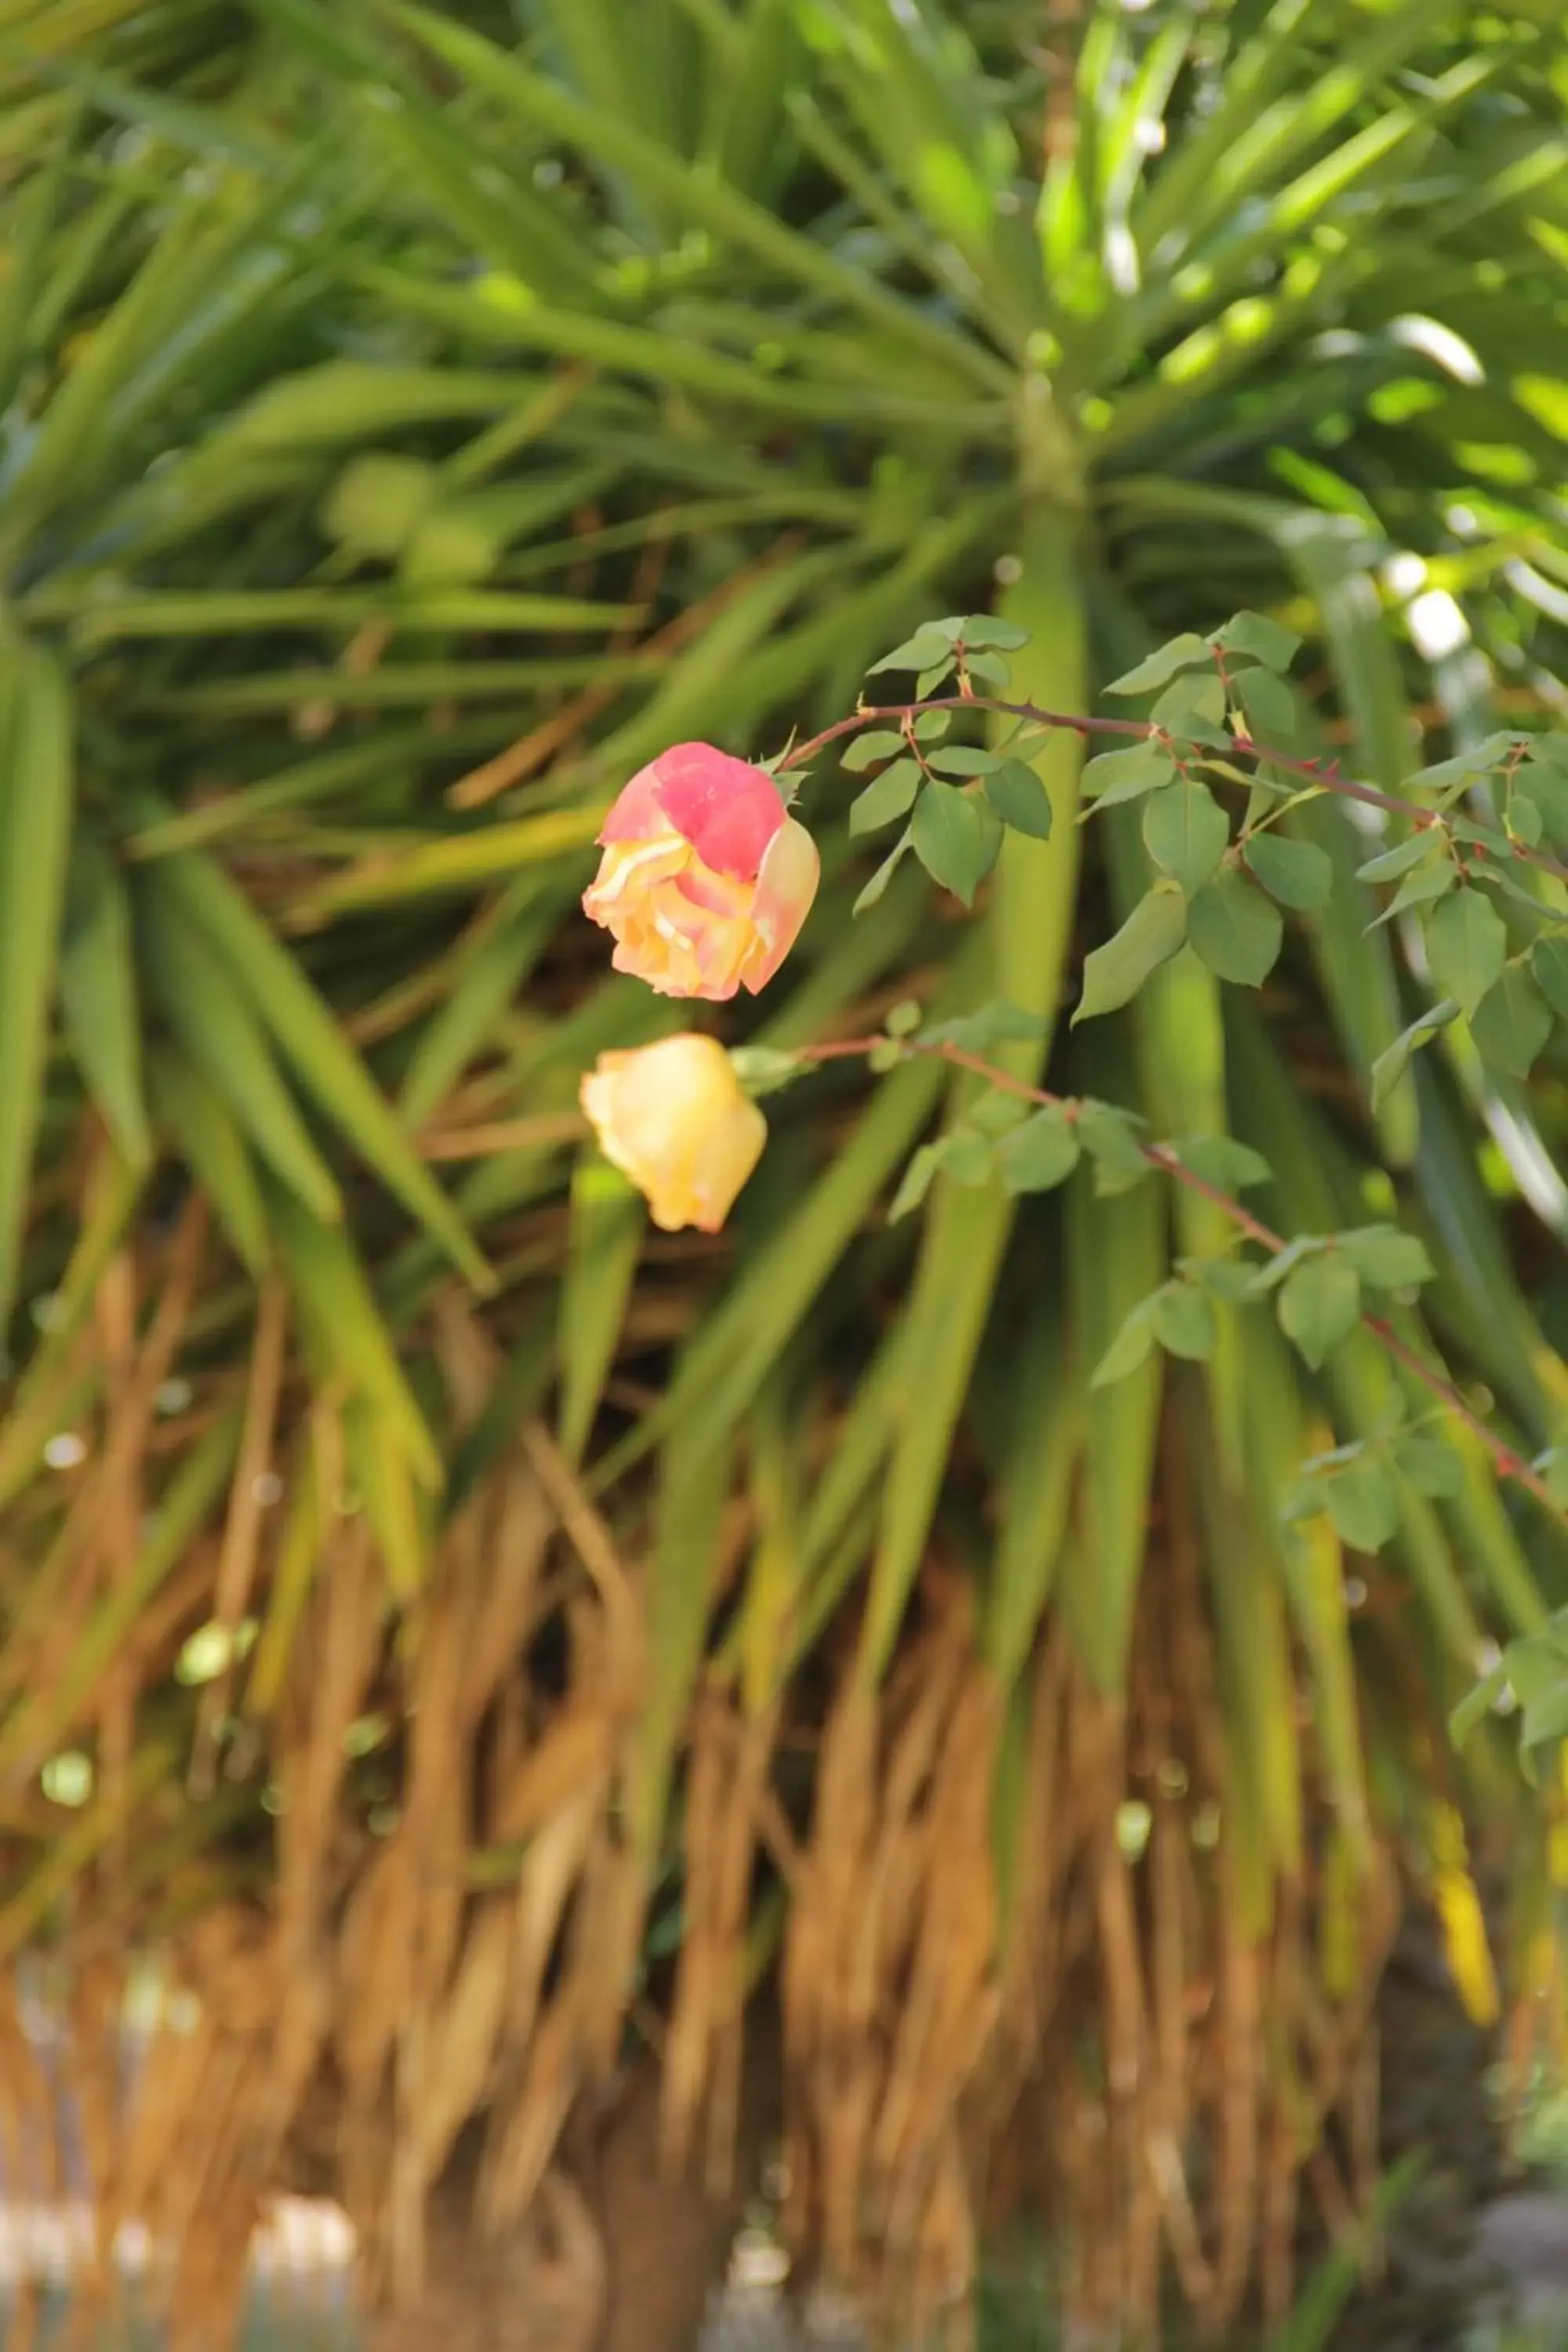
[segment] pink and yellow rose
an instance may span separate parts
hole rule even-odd
[[[763,1115],[742,1091],[728,1055],[715,1038],[683,1032],[638,1049],[605,1052],[580,1085],[580,1102],[605,1154],[646,1195],[654,1223],[667,1231],[689,1226],[717,1232],[759,1160],[767,1136]]]
[[[586,914],[614,935],[614,968],[640,978],[661,994],[723,1001],[743,987],[754,994],[773,977],[796,938],[816,893],[819,858],[810,834],[787,814],[777,787],[764,772],[701,742],[675,745],[634,776],[616,799],[599,838],[604,853],[598,874],[582,901]]]

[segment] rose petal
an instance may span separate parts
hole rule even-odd
[[[612,969],[641,980],[656,993],[677,998],[699,997],[703,993],[700,970],[689,944],[678,937],[669,939],[647,928],[642,927],[619,938],[612,958]]]
[[[680,871],[675,886],[681,896],[696,908],[726,917],[749,918],[755,896],[755,886],[737,881],[728,876],[714,873],[689,849],[687,862]]]
[[[690,848],[674,830],[668,827],[653,839],[613,843],[605,846],[595,879],[584,895],[583,906],[591,919],[613,929],[623,906],[633,906],[663,883],[679,876],[691,859]]]
[[[813,836],[795,820],[787,820],[766,851],[759,874],[752,910],[755,943],[740,977],[749,992],[756,993],[773,978],[796,939],[814,901],[820,878],[820,858]]]
[[[716,1040],[689,1032],[637,1050],[605,1054],[581,1083],[580,1100],[605,1154],[646,1194],[654,1222],[668,1231],[689,1225],[716,1232],[759,1158],[767,1132],[763,1114],[742,1092],[728,1057]]]
[[[691,937],[702,983],[700,992],[707,1001],[724,1002],[735,996],[747,961],[754,949],[754,933],[749,922],[709,919]]]
[[[708,868],[742,882],[755,879],[768,846],[787,819],[777,787],[763,771],[702,743],[672,746],[653,763],[658,805]]]
[[[658,795],[658,775],[657,764],[648,764],[637,772],[614,801],[597,841],[602,845],[631,839],[647,839],[671,830],[670,822],[662,809]]]

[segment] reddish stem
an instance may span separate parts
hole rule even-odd
[[[1384,1318],[1364,1309],[1360,1319],[1389,1353],[1479,1439],[1491,1457],[1499,1475],[1520,1484],[1559,1522],[1568,1518],[1543,1480],[1528,1461],[1502,1440],[1467,1403],[1455,1385],[1429,1364]],[[1218,1209],[1240,1233],[1275,1257],[1288,1248],[1286,1240],[1234,1198],[1185,1165],[1167,1144],[1139,1141],[1140,1153],[1152,1165]],[[977,1076],[999,1090],[1046,1108],[1060,1109],[1075,1120],[1080,1108],[1075,1100],[1016,1077],[952,1041],[924,1042],[912,1037],[897,1041],[902,1053],[927,1055]],[[889,1042],[884,1034],[837,1041],[797,1049],[799,1060],[815,1063],[865,1057]]]
[[[800,766],[834,741],[876,721],[905,721],[929,709],[982,709],[1043,726],[1065,730],[1089,738],[1098,735],[1144,740],[1163,736],[1164,730],[1145,720],[1092,718],[1052,711],[1035,705],[970,695],[956,695],[905,704],[863,708],[789,751],[779,762],[780,770]],[[1299,759],[1267,747],[1245,735],[1232,738],[1233,750],[1333,793],[1405,819],[1419,829],[1447,830],[1443,817],[1423,805],[1340,775],[1336,765]],[[1568,883],[1568,864],[1510,836],[1510,851],[1521,861]]]

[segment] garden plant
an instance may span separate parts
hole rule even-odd
[[[1473,2014],[1560,2019],[1563,1814],[1568,843],[1568,290],[1567,50],[1556,0],[1247,0],[1046,9],[1016,0],[0,1],[0,1929],[8,1984],[0,2113],[6,2173],[47,2194],[51,2089],[26,2021],[54,2007],[100,2234],[149,2223],[177,2339],[222,2341],[266,2196],[308,2183],[346,2204],[389,2342],[494,2329],[581,2254],[582,2307],[541,2341],[678,2352],[729,2234],[732,2148],[781,2134],[800,2259],[901,2321],[962,2315],[983,2236],[1024,2210],[1047,2221],[1074,2315],[1149,2330],[1172,2292],[1213,2332],[1284,2313],[1308,2218],[1342,2231],[1375,2189],[1375,1985],[1411,1892],[1432,1901]],[[121,2065],[128,1995],[152,1964],[161,1992],[135,2067]]]

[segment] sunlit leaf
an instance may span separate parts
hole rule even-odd
[[[1470,886],[1444,898],[1427,919],[1426,929],[1426,950],[1434,983],[1442,997],[1454,999],[1465,1013],[1471,1015],[1500,973],[1509,946],[1505,923],[1488,896]]]
[[[1188,909],[1181,892],[1173,887],[1157,886],[1139,903],[1118,932],[1105,944],[1092,950],[1085,961],[1082,992],[1073,1016],[1074,1024],[1114,1010],[1130,1001],[1154,971],[1178,950],[1186,934]]]
[[[1142,837],[1153,863],[1190,897],[1200,889],[1217,868],[1230,840],[1226,813],[1203,783],[1182,782],[1158,791],[1143,803]]]
[[[1077,1163],[1082,1147],[1074,1123],[1062,1108],[1047,1108],[1038,1111],[1005,1137],[997,1151],[997,1163],[1007,1189],[1015,1193],[1047,1191],[1063,1182]]]
[[[1472,1014],[1472,1034],[1483,1056],[1519,1079],[1526,1077],[1547,1042],[1553,1024],[1549,1003],[1522,964],[1509,963]]]
[[[1049,796],[1039,776],[1021,760],[1007,759],[994,766],[984,777],[984,789],[987,801],[1005,824],[1035,839],[1049,839],[1052,826],[1052,809]]]
[[[1138,797],[1169,783],[1176,773],[1173,757],[1166,748],[1147,740],[1122,751],[1099,754],[1086,763],[1082,777],[1084,793],[1094,796],[1100,808],[1109,808],[1124,800]]]
[[[1455,999],[1447,999],[1421,1014],[1384,1051],[1372,1067],[1372,1099],[1373,1110],[1381,1107],[1405,1075],[1413,1054],[1431,1040],[1441,1029],[1458,1017],[1460,1007]]]
[[[1212,663],[1212,651],[1205,639],[1189,631],[1174,637],[1131,669],[1108,684],[1105,691],[1128,696],[1148,693],[1166,685],[1179,672]]]
[[[1157,1295],[1151,1318],[1154,1338],[1168,1352],[1188,1360],[1205,1360],[1213,1354],[1219,1332],[1214,1300],[1203,1288],[1179,1282],[1169,1285]]]
[[[1110,1386],[1125,1378],[1144,1361],[1154,1345],[1154,1299],[1145,1299],[1131,1311],[1107,1350],[1094,1369],[1090,1385],[1095,1388]]]
[[[1238,613],[1215,634],[1213,642],[1231,653],[1251,657],[1270,670],[1282,672],[1289,668],[1301,643],[1300,635],[1265,615],[1251,612]]]
[[[1419,1236],[1385,1224],[1346,1230],[1335,1237],[1336,1252],[1363,1282],[1383,1289],[1402,1290],[1433,1279],[1435,1271],[1428,1250]]]
[[[1279,1325],[1315,1370],[1357,1325],[1361,1311],[1361,1284],[1354,1267],[1336,1253],[1324,1253],[1302,1260],[1290,1273],[1277,1296]]]
[[[995,861],[1001,844],[1001,828],[981,801],[935,779],[926,785],[916,802],[910,829],[911,847],[933,879],[968,904]]]
[[[1205,885],[1191,903],[1187,916],[1187,935],[1194,951],[1217,978],[1253,987],[1260,985],[1274,965],[1282,944],[1283,920],[1273,903],[1236,871],[1223,871]]]
[[[1369,1459],[1352,1464],[1321,1481],[1321,1501],[1342,1541],[1355,1549],[1376,1553],[1395,1533],[1399,1524],[1399,1495],[1394,1478],[1382,1465]]]
[[[859,793],[850,806],[848,820],[850,834],[858,835],[876,831],[907,814],[921,787],[921,771],[913,759],[897,759]]]
[[[1244,849],[1246,862],[1255,877],[1278,902],[1300,910],[1312,911],[1327,904],[1332,887],[1332,865],[1327,854],[1311,843],[1268,831],[1247,838]]]

